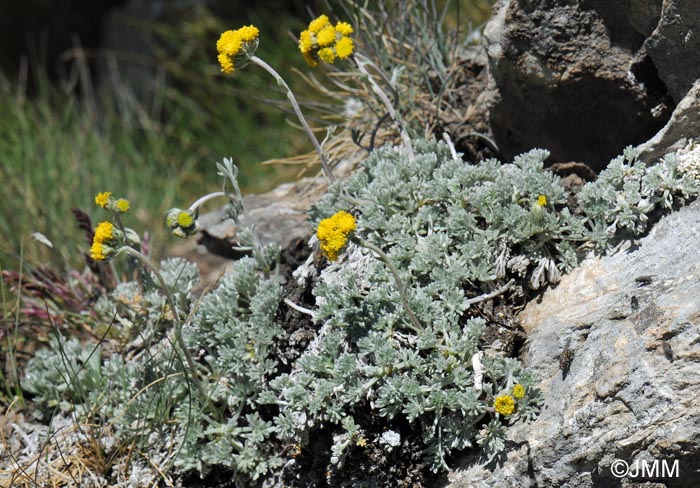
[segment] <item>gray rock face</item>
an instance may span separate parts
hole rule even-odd
[[[663,7],[658,25],[645,43],[644,47],[658,70],[658,74],[668,89],[669,93],[676,103],[680,102],[693,84],[700,76],[700,64],[692,61],[700,59],[700,26],[697,21],[700,14],[700,3],[696,0],[667,0],[663,2]]]
[[[246,196],[243,200],[244,211],[240,217],[242,223],[247,226],[254,226],[258,236],[263,244],[275,242],[283,249],[291,247],[294,240],[309,238],[312,232],[306,221],[306,209],[322,195],[323,182],[312,178],[305,178],[293,183],[281,184],[269,192]],[[238,257],[232,249],[237,243],[237,227],[233,221],[225,218],[225,211],[223,208],[202,216],[199,223],[203,228],[199,237],[200,243],[216,254],[231,257]]]
[[[570,487],[647,486],[634,484],[643,481],[657,481],[666,487],[700,486],[700,254],[696,251],[700,240],[700,201],[662,219],[635,249],[629,249],[609,257],[589,259],[536,302],[531,302],[521,314],[522,324],[529,337],[523,362],[537,374],[546,400],[541,415],[530,425],[515,425],[510,432],[513,446],[501,467],[483,466],[466,460],[462,468],[453,473],[450,488],[509,486]],[[569,339],[573,356],[567,375],[560,368],[560,353]],[[644,466],[653,467],[653,460],[658,462],[657,477],[642,478]],[[612,471],[624,474],[625,463],[632,469],[627,476],[616,477]]]
[[[570,2],[547,0],[500,0],[485,31],[490,72],[499,94],[491,109],[491,127],[497,144],[507,159],[534,147],[545,147],[551,151],[553,162],[580,161],[600,170],[626,146],[640,144],[655,134],[667,121],[675,105],[657,71],[656,59],[670,60],[662,54],[672,41],[664,37],[680,35],[676,30],[656,28],[663,14],[676,11],[669,8],[661,9],[662,0],[631,0],[616,2],[597,0]],[[669,75],[663,80],[672,78],[670,72],[680,69],[669,61],[665,66]],[[646,54],[646,40],[655,47],[654,59]],[[694,21],[696,15],[685,21]]]
[[[700,136],[700,119],[698,115],[700,111],[700,80],[697,80],[686,95],[677,106],[667,124],[653,137],[638,147],[640,159],[649,163],[653,163],[668,153],[677,151],[685,147],[689,140]]]

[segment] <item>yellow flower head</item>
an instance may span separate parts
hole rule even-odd
[[[335,58],[335,53],[333,49],[331,48],[323,48],[318,51],[318,56],[320,60],[328,63],[331,64],[334,62]]]
[[[356,445],[360,447],[366,447],[367,443],[367,441],[365,437],[360,435],[356,441]]]
[[[505,415],[511,415],[515,410],[515,403],[513,397],[509,395],[502,395],[497,397],[494,401],[494,407],[496,412]]]
[[[318,46],[323,47],[329,46],[335,42],[336,38],[336,32],[334,27],[330,24],[325,27],[317,34],[316,38]]]
[[[101,242],[94,241],[91,247],[90,252],[90,256],[92,259],[97,261],[106,259],[106,256],[104,246]]]
[[[258,38],[259,34],[259,29],[252,25],[248,25],[250,26],[245,26],[240,28],[235,32],[238,32],[240,37],[241,41],[246,42],[253,42]]]
[[[308,28],[310,32],[315,33],[319,33],[324,27],[330,23],[329,18],[324,14],[311,21]]]
[[[337,260],[339,252],[347,245],[348,235],[356,229],[356,218],[347,212],[341,210],[331,217],[322,220],[319,224],[317,230],[317,236],[321,244],[321,249],[331,262]]]
[[[300,52],[303,54],[309,53],[313,47],[313,41],[312,36],[310,31],[305,30],[300,33],[299,46]]]
[[[230,56],[237,54],[241,47],[242,43],[240,35],[241,34],[237,34],[237,31],[229,30],[221,34],[220,38],[217,42],[217,52]]]
[[[336,59],[345,59],[353,53],[354,49],[354,45],[352,39],[348,37],[353,32],[353,28],[349,23],[343,22],[338,22],[335,27],[330,22],[326,15],[322,15],[310,22],[307,30],[301,31],[299,39],[299,49],[307,63],[314,68],[319,62],[334,63]]]
[[[128,211],[130,207],[129,205],[129,201],[127,199],[121,198],[117,200],[115,205],[118,211],[122,213],[124,213]]]
[[[525,391],[524,387],[520,384],[516,384],[513,388],[512,392],[512,396],[516,399],[520,399],[524,397],[525,395]]]
[[[540,194],[537,199],[537,204],[542,207],[543,207],[547,205],[547,197],[544,195]]]
[[[228,74],[234,71],[234,65],[232,60],[230,56],[226,55],[227,54],[220,53],[217,58],[221,66],[222,72]]]
[[[114,238],[114,230],[113,225],[110,221],[100,222],[95,230],[94,238],[94,242],[98,243],[102,243],[110,241]]]
[[[352,54],[354,49],[354,45],[352,39],[348,37],[342,37],[335,43],[335,48],[336,54],[339,59],[345,59]]]
[[[110,196],[111,196],[111,192],[101,192],[96,195],[95,199],[95,203],[100,206],[100,207],[105,208],[109,202]]]
[[[171,233],[177,237],[184,239],[197,233],[197,229],[193,211],[186,210],[182,210],[178,208],[171,208],[166,213],[166,224],[170,229]]]
[[[193,225],[193,219],[191,215],[187,212],[185,211],[180,212],[180,213],[177,218],[177,222],[180,227],[187,228]]]
[[[339,33],[344,36],[347,36],[353,33],[353,30],[352,25],[346,22],[339,21],[336,25],[335,30]]]
[[[107,260],[112,258],[115,254],[115,249],[108,245],[103,243],[94,241],[91,246],[90,251],[90,256],[93,260],[98,261]]]
[[[244,65],[257,48],[259,29],[252,25],[248,25],[240,28],[234,31],[230,30],[223,32],[216,44],[218,53],[218,59],[223,73],[232,73],[237,65]]]

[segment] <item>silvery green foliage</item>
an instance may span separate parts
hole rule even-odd
[[[270,390],[269,381],[277,374],[278,364],[275,347],[284,330],[275,322],[275,315],[280,299],[280,287],[276,281],[263,278],[259,275],[256,258],[244,258],[237,262],[233,272],[223,277],[216,288],[202,299],[189,327],[185,331],[185,340],[207,366],[207,401],[200,400],[201,423],[184,439],[186,445],[177,463],[184,468],[195,468],[204,473],[211,465],[223,465],[256,479],[273,467],[279,466],[282,460],[274,454],[274,444],[270,439],[275,430],[271,420],[263,418],[258,410],[260,405],[277,396]]]
[[[501,282],[508,277],[528,277],[534,289],[548,282],[556,282],[561,272],[569,271],[576,264],[575,241],[580,240],[584,230],[582,219],[576,218],[564,207],[566,196],[557,176],[543,169],[543,162],[548,155],[547,151],[535,150],[517,157],[510,165],[489,159],[476,165],[465,164],[461,159],[452,159],[448,147],[442,143],[416,142],[416,157],[411,161],[400,149],[389,147],[379,148],[364,162],[365,170],[350,178],[342,188],[355,198],[368,203],[359,207],[358,233],[384,249],[409,278],[423,285],[419,288],[435,306],[459,315],[465,308],[462,288],[466,283],[477,290],[491,291],[490,285]],[[348,206],[340,194],[341,186],[337,185],[312,211],[312,219],[316,221]],[[544,208],[537,203],[541,195],[548,199]]]
[[[484,385],[475,389],[472,357],[478,350],[478,341],[485,327],[483,319],[470,319],[461,325],[458,320],[447,326],[428,326],[423,333],[414,335],[402,329],[398,321],[399,313],[394,313],[397,322],[382,330],[374,330],[369,324],[363,334],[354,330],[354,340],[349,324],[337,324],[320,340],[316,351],[305,354],[298,362],[299,370],[290,375],[284,374],[273,381],[273,387],[279,390],[284,407],[277,423],[280,433],[288,436],[305,431],[306,427],[333,424],[341,425],[343,433],[334,437],[333,458],[340,462],[357,430],[353,416],[368,410],[389,422],[399,415],[420,428],[433,469],[448,469],[444,458],[454,451],[471,447],[496,392],[507,390],[518,382],[529,390],[524,402],[529,402],[529,410],[535,413],[540,401],[538,391],[532,388],[534,381],[520,367],[517,361],[488,356],[484,358]],[[347,304],[339,310],[341,316],[350,311],[354,305]],[[363,316],[363,311],[354,309],[354,317]],[[388,289],[387,284],[377,289]]]
[[[199,272],[196,265],[182,258],[170,258],[161,261],[159,271],[168,289],[174,294],[187,298],[199,281]]]
[[[506,430],[503,424],[496,419],[492,419],[489,423],[484,426],[479,432],[476,437],[478,445],[482,446],[488,454],[493,455],[500,453],[504,449],[507,436]]]
[[[167,298],[156,290],[142,291],[142,287],[138,283],[130,281],[119,283],[109,295],[101,297],[96,304],[95,308],[104,325],[97,332],[109,339],[118,339],[125,342],[140,334],[144,337],[153,337],[157,331],[162,331],[166,325],[172,322],[172,314],[165,318],[164,314]]]
[[[466,283],[485,292],[508,277],[527,277],[531,287],[536,289],[559,280],[561,272],[569,272],[578,262],[577,248],[590,241],[600,249],[646,230],[649,212],[667,209],[699,194],[699,181],[679,170],[678,158],[672,154],[650,167],[637,160],[633,148],[627,148],[624,155],[614,159],[595,181],[585,185],[578,196],[583,211],[573,216],[566,205],[566,196],[557,176],[542,167],[549,152],[537,149],[516,157],[510,165],[488,160],[472,165],[451,158],[448,147],[441,143],[416,141],[416,156],[412,161],[398,148],[386,146],[375,151],[364,163],[364,170],[334,187],[310,212],[313,223],[349,206],[342,196],[343,191],[365,204],[357,206],[358,233],[385,250],[408,277],[431,284],[426,288],[433,299],[452,292]],[[546,197],[547,205],[537,205],[539,195]]]
[[[150,388],[146,387],[167,374],[156,364],[126,362],[121,355],[113,354],[109,357],[103,357],[101,347],[93,345],[86,347],[75,339],[52,338],[48,348],[40,350],[28,363],[22,385],[24,390],[34,395],[33,402],[38,408],[37,413],[46,419],[57,408],[79,417],[111,419],[117,436],[140,436],[153,427],[153,420],[165,415],[174,402],[185,397],[183,381],[158,381],[156,386]],[[161,359],[167,360],[164,354]]]
[[[33,402],[38,408],[37,412],[46,418],[56,407],[70,412],[78,418],[96,418],[109,419],[116,437],[143,444],[154,430],[161,428],[171,415],[174,408],[186,399],[191,403],[192,395],[181,353],[175,349],[169,335],[172,329],[173,315],[164,293],[154,286],[155,280],[145,280],[146,285],[135,282],[122,282],[109,294],[100,298],[95,307],[104,323],[94,332],[106,340],[115,339],[123,343],[130,341],[131,347],[143,350],[133,359],[123,353],[104,356],[102,347],[91,344],[87,347],[76,340],[59,336],[52,339],[48,348],[39,350],[26,367],[22,387],[34,395]],[[199,278],[196,266],[182,259],[173,259],[162,262],[162,276],[167,286],[172,287],[172,294],[181,315],[189,313],[190,292]],[[165,451],[173,446],[161,445]]]
[[[640,234],[647,229],[649,213],[659,209],[669,210],[676,204],[681,204],[689,198],[697,196],[700,186],[697,179],[679,170],[679,160],[675,154],[669,154],[659,163],[650,167],[637,160],[633,148],[628,147],[622,156],[615,158],[599,176],[595,182],[587,183],[578,196],[589,220],[587,237],[601,249],[608,249],[615,241],[615,237]]]
[[[70,410],[74,404],[81,404],[88,400],[89,391],[100,391],[102,386],[101,356],[99,347],[84,348],[76,338],[66,342],[56,338],[52,338],[48,348],[38,350],[35,355],[27,364],[24,378],[21,383],[24,390],[34,395],[34,402],[40,407],[38,413],[42,416],[48,415],[56,407],[66,411]]]
[[[532,420],[542,403],[539,392],[531,388],[535,381],[515,360],[482,356],[483,383],[476,388],[472,361],[486,323],[479,319],[469,319],[470,298],[493,290],[512,278],[536,289],[559,280],[560,273],[571,270],[578,262],[577,247],[589,241],[604,243],[612,236],[595,234],[600,219],[612,219],[638,233],[644,228],[633,223],[654,208],[671,206],[674,196],[692,196],[698,191],[677,171],[672,157],[649,169],[638,163],[629,168],[619,159],[583,192],[584,214],[573,215],[566,206],[566,196],[558,177],[542,168],[548,152],[536,149],[520,156],[509,165],[490,160],[472,166],[452,157],[448,147],[442,143],[414,141],[416,157],[411,160],[401,148],[387,147],[378,149],[364,162],[364,170],[333,188],[310,213],[314,223],[350,206],[344,195],[350,195],[357,218],[357,235],[383,249],[397,267],[407,288],[408,301],[425,329],[417,331],[403,311],[397,287],[382,262],[358,269],[347,265],[323,276],[314,290],[319,306],[316,319],[325,323],[316,347],[298,360],[298,370],[275,379],[272,385],[281,391],[284,406],[277,428],[287,435],[329,422],[340,425],[360,409],[369,409],[390,420],[399,415],[420,426],[434,469],[446,468],[445,458],[450,452],[472,446],[474,439],[489,453],[496,453],[504,447],[505,428],[497,418],[481,427],[496,396],[509,393],[514,383],[522,384],[527,392],[508,421]],[[600,201],[592,202],[586,195],[601,195]],[[639,176],[633,184],[623,178],[630,175]],[[344,445],[337,443],[333,451],[342,451]],[[336,437],[342,443],[348,436]]]
[[[248,227],[239,223],[237,235],[238,245],[233,249],[241,251],[250,252],[252,256],[256,261],[256,265],[265,273],[269,274],[280,263],[280,248],[279,244],[272,242],[265,244],[261,243],[255,231],[254,227]]]
[[[515,279],[521,292],[551,284],[578,263],[577,249],[588,243],[605,250],[619,239],[646,230],[651,212],[667,209],[698,194],[698,183],[680,170],[672,155],[648,169],[628,151],[579,193],[580,213],[570,214],[559,178],[542,168],[547,151],[533,150],[504,165],[492,159],[473,166],[452,158],[449,149],[442,143],[414,141],[416,157],[411,161],[400,148],[381,147],[366,160],[364,170],[334,187],[310,212],[314,224],[342,209],[357,215],[357,235],[381,248],[395,263],[422,328],[407,320],[394,279],[384,263],[351,242],[339,261],[323,270],[314,288],[319,335],[293,366],[280,364],[285,333],[275,319],[281,296],[280,284],[270,276],[280,250],[257,243],[253,232],[244,233],[241,244],[253,250],[253,257],[243,259],[194,305],[192,291],[198,279],[196,267],[181,260],[163,261],[160,271],[184,322],[184,340],[197,361],[198,386],[169,334],[175,316],[155,278],[121,284],[95,306],[106,324],[99,334],[135,345],[140,353],[127,361],[122,355],[103,356],[99,349],[84,348],[76,341],[55,340],[29,362],[22,385],[46,416],[56,407],[114,420],[115,437],[149,439],[149,433],[175,432],[172,445],[162,447],[173,454],[176,467],[204,474],[217,464],[254,479],[271,475],[283,465],[282,445],[302,442],[313,428],[332,433],[331,463],[339,467],[363,436],[362,420],[373,414],[388,421],[403,417],[420,432],[433,470],[446,469],[446,458],[455,451],[480,445],[491,457],[504,449],[511,423],[534,420],[543,402],[534,377],[515,360],[483,353],[483,333],[489,324],[472,314],[470,299]],[[524,386],[525,396],[515,400],[515,413],[505,417],[493,413],[494,398],[510,394],[515,383]],[[402,439],[393,435],[391,442],[378,442],[390,450]],[[344,196],[352,196],[353,209]]]
[[[523,418],[531,418],[539,402],[539,392],[531,388],[533,381],[514,360],[483,356],[482,385],[475,385],[473,358],[486,325],[483,319],[468,318],[469,298],[514,275],[530,279],[545,262],[567,271],[576,261],[570,238],[583,232],[581,224],[567,212],[554,212],[538,204],[539,195],[546,195],[550,209],[565,202],[565,196],[556,176],[542,170],[545,151],[532,151],[506,166],[492,160],[473,166],[452,158],[446,145],[419,142],[412,161],[399,148],[380,148],[367,159],[364,170],[342,185],[355,201],[368,202],[358,207],[358,234],[382,248],[396,264],[408,289],[409,300],[424,329],[416,331],[405,315],[396,286],[385,265],[376,260],[361,271],[343,265],[332,276],[326,275],[314,289],[319,305],[316,317],[326,328],[315,348],[298,359],[298,370],[274,379],[273,387],[280,390],[284,406],[278,424],[281,433],[303,432],[309,425],[344,424],[359,411],[368,409],[389,420],[401,416],[420,428],[434,470],[447,468],[445,459],[451,452],[472,446],[496,396],[519,382],[528,389]],[[311,213],[315,219],[332,214],[346,206],[338,185]],[[487,449],[500,450],[497,436],[485,439]],[[340,435],[337,442],[345,443],[348,435]],[[345,446],[337,443],[334,454]]]

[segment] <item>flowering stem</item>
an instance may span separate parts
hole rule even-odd
[[[373,91],[380,99],[387,109],[391,118],[399,131],[404,147],[408,151],[410,160],[414,158],[414,154],[410,137],[409,137],[402,120],[396,111],[388,96],[365,68],[368,63],[378,70],[371,60],[358,53],[354,55],[354,60],[358,68],[367,78]]]
[[[223,191],[210,193],[200,198],[189,207],[188,212],[194,212],[202,205],[208,201],[220,197],[226,197],[233,205],[238,200],[242,200],[238,186],[235,178],[235,174],[226,174],[224,176],[229,178],[233,184],[235,193],[227,193]],[[253,239],[250,248],[258,262],[263,269],[265,279],[269,278],[271,266],[266,259],[262,250],[263,248],[255,231],[254,226],[251,226],[251,232]],[[237,225],[241,225],[237,216],[233,216]],[[243,210],[245,213],[245,206]]]
[[[380,248],[356,236],[353,236],[349,238],[358,245],[378,254],[381,260],[386,264],[393,276],[396,283],[403,306],[413,325],[412,329],[417,333],[421,333],[424,329],[423,326],[415,315],[410,306],[406,297],[405,287],[400,277],[397,269],[387,254],[383,252]]]
[[[129,246],[122,246],[118,252],[123,251],[140,261],[144,266],[151,269],[158,280],[159,284],[166,296],[166,298],[175,318],[175,334],[178,345],[184,354],[189,368],[191,372],[190,375],[195,381],[202,397],[206,398],[203,387],[198,378],[195,363],[186,345],[182,336],[182,332],[181,321],[170,290],[167,286],[158,269],[143,254]]]
[[[188,211],[193,212],[200,206],[212,199],[219,197],[229,197],[225,192],[215,192],[203,196],[196,201],[189,207]]]
[[[296,115],[310,139],[320,159],[324,175],[330,183],[334,183],[336,180],[324,155],[321,146],[318,141],[303,115],[294,95],[290,88],[281,76],[268,64],[257,56],[253,55],[248,59],[254,63],[261,67],[274,77],[277,83],[281,88],[285,89],[287,93],[287,97],[292,105]]]

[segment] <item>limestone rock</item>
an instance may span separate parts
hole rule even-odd
[[[589,259],[543,296],[541,301],[531,302],[521,314],[522,325],[529,337],[522,360],[537,376],[546,401],[540,416],[530,425],[517,424],[510,431],[511,445],[503,465],[483,466],[474,459],[466,459],[462,468],[452,473],[450,488],[509,486],[571,487],[632,486],[638,481],[662,481],[665,487],[700,486],[700,254],[696,251],[700,238],[700,202],[696,202],[662,219],[638,245],[608,257]],[[670,470],[678,460],[677,476],[640,479],[628,476],[622,481],[610,471],[617,459],[633,467],[658,461],[660,474],[664,460]],[[560,368],[560,353],[569,339],[573,357],[567,375]]]

